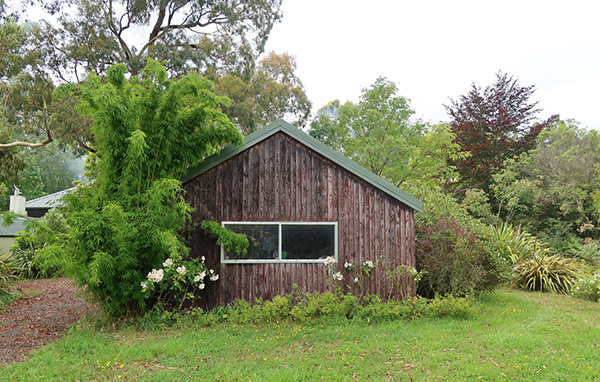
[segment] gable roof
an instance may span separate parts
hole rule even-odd
[[[51,194],[46,195],[38,198],[26,201],[26,209],[48,209],[56,207],[60,207],[64,206],[64,202],[61,200],[63,196],[73,191],[75,187],[64,190]]]
[[[230,145],[224,148],[220,153],[210,156],[197,166],[190,169],[188,173],[182,180],[185,183],[236,155],[242,152],[281,131],[296,140],[343,168],[365,181],[385,192],[399,201],[419,212],[422,212],[423,203],[411,195],[401,190],[386,180],[376,175],[328,146],[285,121],[280,119],[252,133],[245,137],[244,142],[241,146],[234,146]]]

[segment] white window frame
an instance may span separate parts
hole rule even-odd
[[[225,249],[221,245],[221,263],[237,264],[276,263],[323,263],[326,258],[314,259],[281,259],[282,247],[282,225],[307,225],[311,226],[318,225],[326,225],[334,227],[334,251],[333,256],[336,262],[338,261],[338,222],[301,222],[279,221],[224,221],[220,224],[225,228],[226,225],[278,225],[278,238],[277,259],[225,259]]]

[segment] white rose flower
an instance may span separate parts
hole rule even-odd
[[[213,281],[217,281],[219,279],[219,275],[218,274],[214,274],[210,276],[210,280]]]
[[[202,280],[203,279],[206,277],[206,271],[204,271],[200,273],[199,276]]]
[[[206,261],[205,260],[205,256],[202,256],[201,259],[202,262]]]
[[[373,268],[374,266],[372,261],[368,260],[363,263],[364,266],[368,266],[369,268]]]
[[[199,289],[201,290],[205,288],[205,284],[203,283],[199,285]]]
[[[163,267],[169,267],[173,265],[173,260],[169,258],[167,259],[162,263]]]
[[[164,273],[163,269],[155,270],[157,269],[152,269],[152,271],[148,273],[147,277],[149,281],[156,283],[157,283],[163,280],[164,274]]]
[[[177,273],[178,273],[182,276],[186,274],[187,272],[186,268],[185,266],[181,266],[176,268]]]
[[[325,265],[329,265],[334,263],[335,261],[334,257],[332,256],[328,256],[330,257],[325,258],[324,263]]]
[[[339,272],[335,273],[331,276],[335,279],[339,281],[342,280],[343,280],[343,275]]]
[[[352,264],[348,262],[345,262],[344,267],[347,269],[353,266],[352,265]]]

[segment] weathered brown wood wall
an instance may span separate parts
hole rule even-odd
[[[414,267],[414,213],[411,208],[305,146],[281,131],[265,140],[209,170],[184,184],[187,199],[195,210],[192,221],[198,223],[205,219],[220,221],[283,221],[338,222],[338,259],[337,268],[345,277],[345,282],[353,287],[350,274],[344,268],[344,263],[361,264],[365,261],[382,259],[366,286],[366,293],[379,294],[386,299],[391,290],[393,299],[400,296],[394,291],[385,272],[385,268],[393,268],[402,264]],[[236,299],[253,300],[257,298],[270,299],[279,294],[290,293],[295,283],[304,291],[325,291],[332,287],[326,282],[331,279],[323,263],[220,264],[220,247],[197,229],[190,237],[191,252],[197,256],[206,256],[206,264],[221,275],[217,283],[208,282],[206,290],[202,294],[202,306],[224,305]]]

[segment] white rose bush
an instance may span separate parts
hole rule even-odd
[[[360,301],[364,295],[366,280],[370,279],[372,269],[379,265],[380,259],[376,261],[367,260],[358,266],[346,261],[344,264],[344,269],[351,274],[350,275],[349,279],[358,286],[359,293],[358,296]],[[333,278],[334,281],[342,282],[345,278],[342,272],[336,270],[336,262],[334,256],[330,256],[324,259],[323,263],[327,267],[329,275]],[[348,289],[352,291],[352,286],[347,285]]]
[[[197,298],[195,292],[205,289],[207,275],[210,282],[215,282],[219,279],[219,275],[207,267],[204,256],[200,259],[195,259],[184,261],[180,261],[169,258],[162,263],[163,268],[157,269],[153,269],[148,272],[146,279],[140,282],[140,286],[143,294],[146,299],[154,299],[157,304],[166,307],[181,309],[185,301]]]

